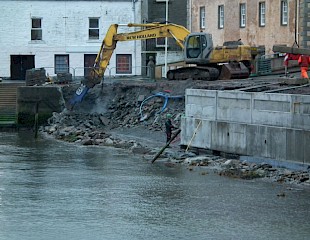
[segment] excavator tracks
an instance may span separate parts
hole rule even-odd
[[[200,67],[185,67],[177,69],[169,70],[167,73],[167,78],[170,80],[185,80],[190,78],[194,80],[201,80],[210,81],[217,80],[219,76],[219,71],[217,68],[209,67],[203,67],[198,66]]]

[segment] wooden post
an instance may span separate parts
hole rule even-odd
[[[175,134],[174,134],[166,145],[158,152],[154,158],[153,158],[152,162],[153,164],[156,160],[164,151],[170,144],[179,134],[181,131],[182,130],[178,129]]]
[[[35,138],[39,137],[38,136],[38,113],[39,103],[37,100],[35,108],[35,120],[34,124],[35,134]]]
[[[186,149],[186,153],[187,152],[193,140],[196,135],[198,129],[202,121],[200,119],[200,121],[193,134],[191,139],[190,140],[190,141]]]

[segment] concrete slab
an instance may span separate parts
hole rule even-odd
[[[216,150],[230,153],[241,154],[246,154],[246,148],[247,144],[246,137],[246,124],[234,124],[226,122],[222,122],[216,121],[218,122],[211,122],[212,136],[211,140],[212,144],[211,145],[211,149],[215,149]]]
[[[247,128],[246,136],[247,142],[247,155],[257,156],[261,156],[266,157],[267,155],[267,128],[266,126],[258,125],[248,125]]]
[[[287,138],[286,147],[286,160],[288,160],[300,162],[304,162],[304,160],[306,156],[304,156],[304,148],[306,147],[303,140],[305,131],[301,130],[293,129],[286,129],[286,140]]]

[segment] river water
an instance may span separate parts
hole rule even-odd
[[[310,190],[296,187],[265,182],[261,180],[251,181],[221,177],[213,173],[203,174],[203,170],[188,171],[185,166],[167,167],[159,161],[151,164],[140,156],[135,156],[125,151],[93,146],[78,146],[39,137],[36,141],[31,132],[7,133],[0,132],[0,239],[17,240],[32,239],[30,240],[95,239],[200,239],[310,239]],[[285,197],[276,196],[285,191]]]

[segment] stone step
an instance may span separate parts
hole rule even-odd
[[[16,112],[17,92],[17,88],[21,86],[25,86],[25,84],[21,83],[0,83],[0,126],[16,123]]]

